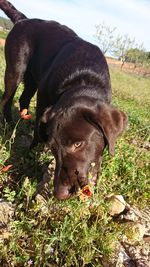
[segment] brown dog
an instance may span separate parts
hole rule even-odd
[[[6,41],[5,53],[6,57],[5,90],[1,104],[3,108],[4,117],[7,121],[11,121],[11,105],[17,87],[22,80],[24,81],[24,90],[20,98],[20,112],[24,109],[28,109],[30,101],[38,87],[35,129],[32,147],[39,142],[46,142],[53,154],[56,160],[56,165],[54,181],[54,195],[59,199],[66,199],[79,188],[88,184],[88,174],[92,162],[96,163],[93,169],[93,182],[96,183],[103,150],[107,144],[110,152],[113,156],[115,146],[116,138],[120,135],[127,123],[127,118],[125,114],[110,105],[111,101],[111,91],[110,78],[107,64],[104,56],[98,47],[81,39],[69,28],[53,21],[46,21],[38,19],[27,19],[23,14],[18,11],[6,0],[0,0],[0,7],[15,24]]]

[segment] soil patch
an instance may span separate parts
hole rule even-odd
[[[150,66],[149,68],[145,68],[141,66],[135,66],[135,64],[131,63],[125,62],[122,68],[122,70],[126,72],[135,74],[140,75],[146,77],[150,77]],[[106,59],[109,66],[110,65],[117,68],[121,69],[122,63],[121,61],[111,58],[107,57]]]

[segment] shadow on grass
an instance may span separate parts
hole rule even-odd
[[[1,170],[3,166],[13,165],[7,173],[0,171],[0,177],[2,176],[2,179],[0,178],[0,187],[1,191],[0,196],[1,198],[3,194],[3,190],[6,186],[13,190],[18,191],[21,186],[22,182],[27,176],[34,184],[36,181],[37,185],[41,180],[44,174],[47,170],[48,165],[49,165],[51,160],[48,158],[46,158],[46,152],[44,149],[44,145],[40,144],[34,149],[30,150],[30,145],[32,141],[32,136],[34,128],[34,120],[24,120],[20,118],[19,113],[17,108],[13,106],[12,111],[13,120],[10,124],[4,123],[2,114],[0,114],[0,150],[1,158],[0,160]],[[50,176],[54,175],[51,172]],[[44,154],[42,159],[42,153]]]

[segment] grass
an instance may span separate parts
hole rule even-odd
[[[149,91],[150,85],[150,78],[146,78],[139,76],[133,75],[135,74],[130,74],[130,75],[124,72],[121,72],[116,69],[111,69],[112,78],[113,86],[113,94],[120,98],[120,99],[125,100],[132,101],[136,103],[137,105],[137,107],[141,105],[141,102],[143,104],[143,108],[145,108],[149,109],[150,107],[150,95]]]
[[[6,38],[8,34],[8,32],[6,31],[0,31],[0,38],[5,39],[6,39]]]
[[[0,173],[0,197],[12,202],[15,206],[15,215],[10,225],[10,235],[5,239],[0,241],[0,262],[2,267],[16,266],[59,267],[69,267],[73,266],[90,267],[95,266],[99,267],[103,266],[102,259],[108,259],[114,251],[115,242],[122,236],[125,226],[116,224],[108,214],[108,204],[105,199],[106,195],[111,193],[122,194],[127,202],[142,208],[148,205],[150,188],[150,152],[146,147],[146,142],[150,142],[150,78],[143,78],[124,73],[115,69],[111,69],[111,75],[113,91],[113,103],[128,114],[129,120],[129,125],[127,130],[123,136],[117,141],[115,157],[110,157],[105,150],[102,168],[97,187],[90,202],[80,202],[76,196],[69,200],[64,202],[58,201],[51,196],[48,201],[48,211],[44,212],[36,202],[34,196],[38,182],[53,156],[45,152],[40,146],[30,153],[30,159],[28,156],[28,149],[26,145],[27,140],[26,137],[33,134],[33,123],[34,117],[35,99],[31,102],[31,110],[33,117],[32,121],[24,121],[20,120],[17,112],[18,104],[18,99],[23,86],[20,86],[15,97],[13,111],[14,119],[14,123],[9,126],[0,122],[0,163],[1,167],[8,164],[13,164],[13,167],[6,173]],[[3,79],[5,66],[2,48],[0,54],[0,95],[2,95],[3,87]],[[50,191],[53,191],[52,180],[49,185]]]

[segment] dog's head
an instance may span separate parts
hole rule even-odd
[[[108,145],[109,153],[114,156],[115,144],[117,137],[121,134],[127,123],[127,117],[123,112],[104,103],[92,105],[92,102],[87,105],[86,103],[80,105],[78,101],[77,105],[61,108],[48,108],[44,113],[41,119],[39,130],[40,134],[50,147],[51,150],[56,160],[56,165],[54,181],[54,195],[59,199],[67,199],[80,187],[82,187],[88,184],[89,174],[92,175],[93,181],[96,182],[97,175],[99,171],[99,168],[103,151],[106,145]]]

